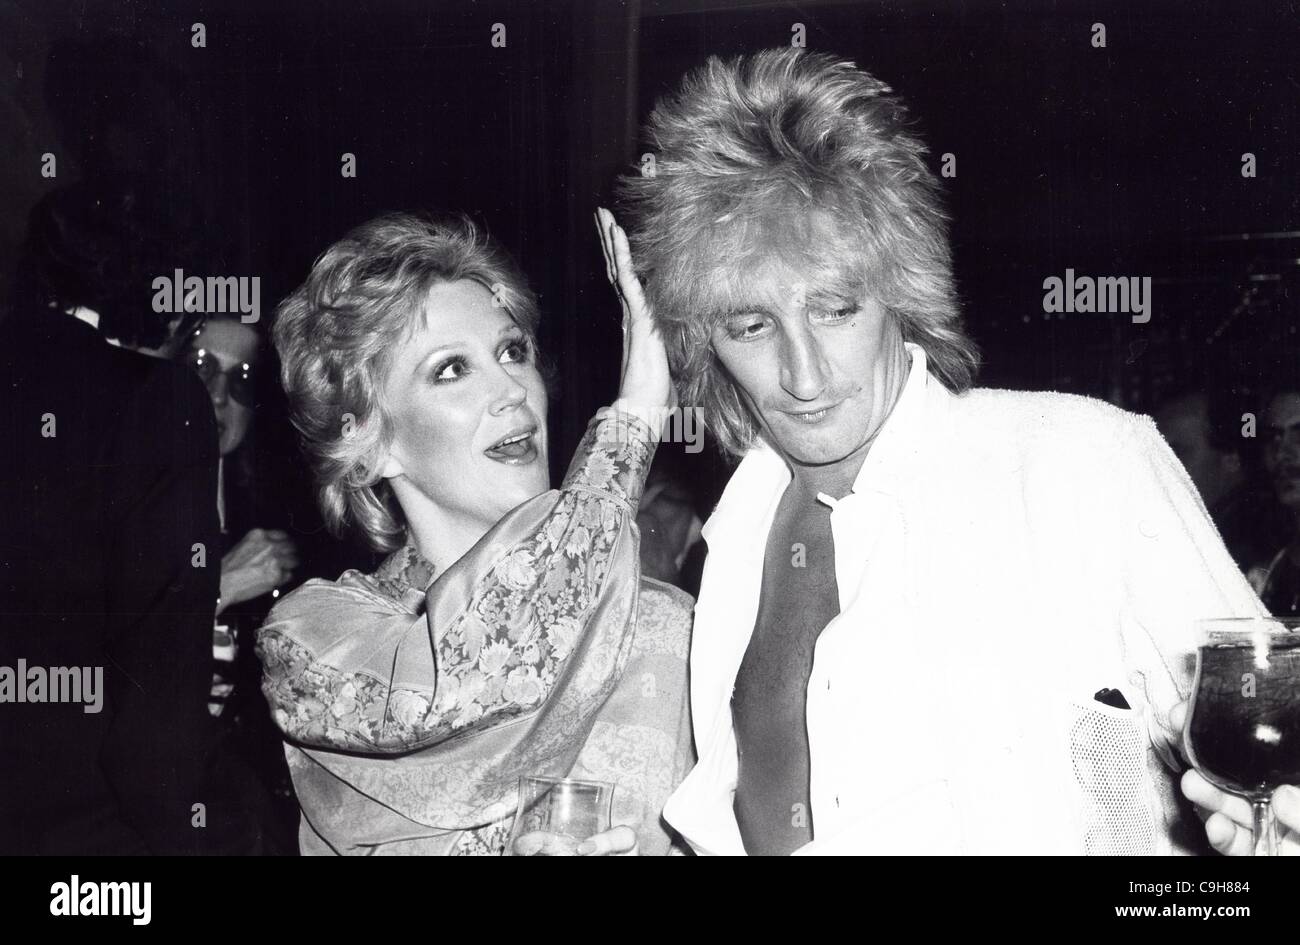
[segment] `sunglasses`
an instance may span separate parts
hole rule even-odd
[[[185,357],[185,361],[211,391],[219,378],[225,376],[227,393],[234,400],[244,406],[252,408],[256,405],[255,375],[253,365],[247,362],[242,362],[227,369],[223,370],[217,357],[205,349],[196,347],[189,350]]]

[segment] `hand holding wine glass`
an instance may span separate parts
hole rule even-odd
[[[1253,818],[1251,804],[1243,798],[1218,789],[1194,769],[1188,769],[1182,777],[1181,788],[1184,795],[1195,804],[1205,823],[1206,836],[1211,846],[1219,853],[1230,856],[1250,856],[1254,853]],[[1284,785],[1273,793],[1271,804],[1278,828],[1278,854],[1285,856],[1300,856],[1300,786]]]
[[[1183,751],[1195,769],[1183,775],[1182,791],[1205,814],[1207,837],[1216,850],[1224,854],[1288,855],[1300,853],[1300,730],[1300,623],[1283,618],[1245,618],[1201,622],[1202,637],[1192,702],[1176,707],[1170,721],[1183,735]]]
[[[1251,803],[1245,798],[1218,788],[1195,769],[1189,768],[1182,776],[1180,785],[1183,795],[1194,804],[1203,821],[1208,842],[1220,854],[1232,856],[1249,856],[1254,854],[1253,814]],[[1277,820],[1279,855],[1300,855],[1300,786],[1283,785],[1274,792],[1271,802],[1273,814]],[[1171,723],[1178,732],[1184,728],[1188,703],[1180,703],[1171,714]]]

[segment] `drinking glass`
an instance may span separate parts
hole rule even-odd
[[[1247,798],[1253,809],[1254,855],[1277,855],[1277,835],[1269,798],[1278,785],[1300,783],[1300,618],[1260,618],[1198,620],[1199,644],[1194,692],[1186,719],[1184,741],[1190,763],[1208,780],[1222,790]]]
[[[610,829],[614,785],[606,782],[532,776],[519,778],[519,793],[516,814],[507,849],[507,855],[524,856],[574,856],[578,845],[591,836]]]

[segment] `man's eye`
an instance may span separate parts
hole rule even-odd
[[[464,375],[466,366],[463,358],[457,357],[446,362],[435,369],[433,378],[436,383],[444,383],[457,380]]]
[[[842,321],[853,317],[859,312],[860,308],[858,304],[855,303],[828,309],[821,315],[822,320],[833,322]]]
[[[749,317],[729,320],[726,326],[726,331],[731,338],[738,340],[744,340],[760,336],[766,327],[766,320],[760,317]]]

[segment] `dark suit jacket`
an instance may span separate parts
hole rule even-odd
[[[17,312],[0,327],[0,650],[0,667],[103,667],[103,710],[87,714],[82,704],[0,704],[0,853],[157,853],[254,852],[260,840],[224,770],[217,772],[216,730],[205,706],[210,683],[213,613],[219,585],[221,553],[215,504],[217,449],[212,407],[200,381],[176,365],[112,347],[96,331],[68,315],[50,310]]]

